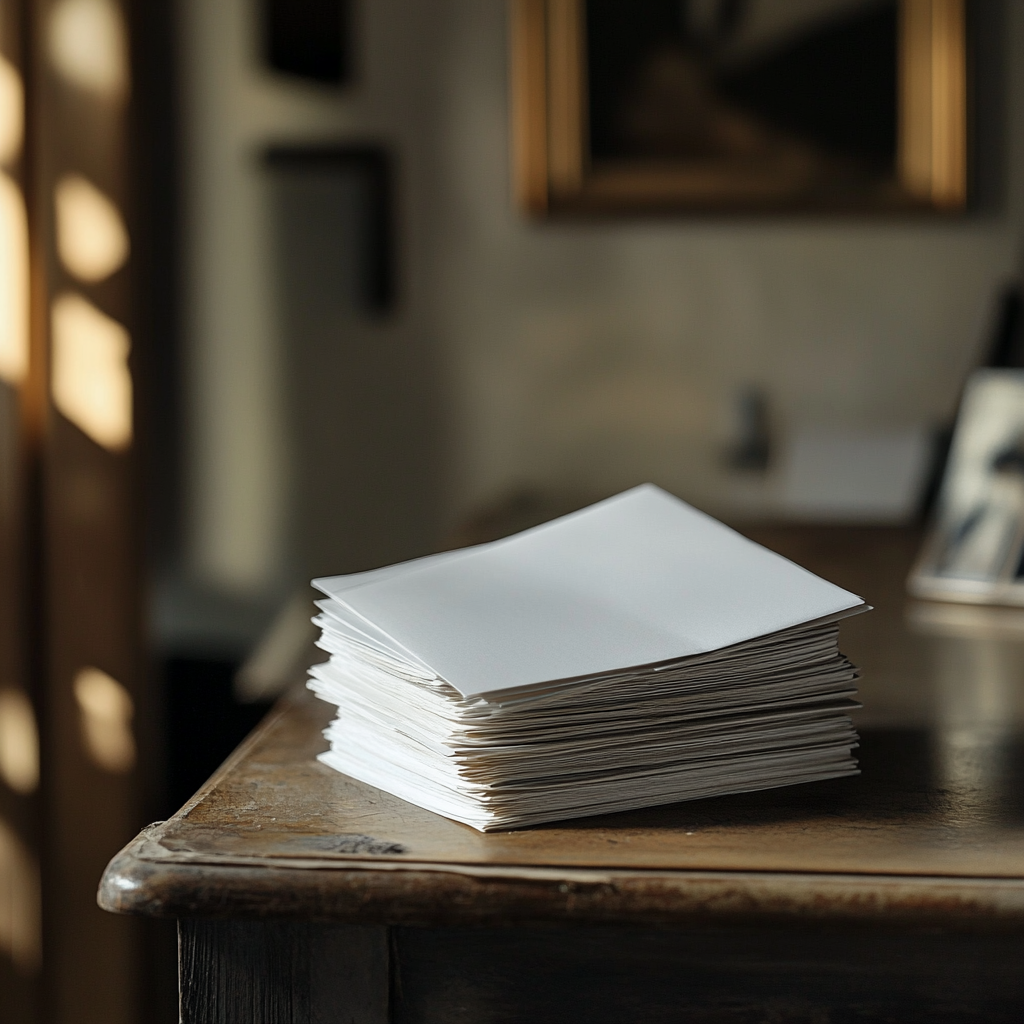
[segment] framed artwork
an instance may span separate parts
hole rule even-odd
[[[968,197],[968,40],[965,0],[511,0],[511,82],[514,182],[519,204],[531,214],[787,210],[871,212],[963,210]]]
[[[352,33],[350,0],[262,0],[261,20],[263,56],[266,66],[274,72],[329,86],[342,86],[352,80]]]
[[[282,268],[314,304],[326,297],[375,316],[391,313],[396,301],[392,157],[386,148],[372,144],[327,144],[273,145],[264,152],[264,163],[270,173],[272,217],[277,231],[277,246],[288,256]]]
[[[940,494],[935,522],[908,583],[910,592],[917,597],[977,603],[1024,605],[1024,369],[987,369],[974,372],[965,390]]]

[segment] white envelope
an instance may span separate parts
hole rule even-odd
[[[828,621],[866,608],[862,600],[759,545],[649,483],[552,522],[496,542],[365,573],[316,579],[314,585],[334,600],[330,610],[421,674],[425,666],[467,697],[691,658],[810,622]]]

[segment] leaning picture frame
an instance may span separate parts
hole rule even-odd
[[[835,0],[832,21],[822,18],[830,3],[790,5],[793,12],[816,8],[818,21],[778,28],[774,39],[764,25],[784,9],[779,0],[726,0],[701,4],[655,0],[510,0],[510,79],[513,187],[519,207],[531,215],[749,211],[958,212],[968,201],[968,36],[966,0],[864,0],[860,15],[855,1]],[[653,39],[665,37],[665,26],[651,27],[672,7],[693,21],[674,32],[675,53],[663,46],[642,66],[637,55],[643,30]],[[869,123],[872,103],[878,104],[876,137]],[[743,38],[742,11],[752,26]]]
[[[975,371],[965,388],[933,522],[907,584],[910,594],[919,598],[980,604],[1024,605],[1024,369],[986,369]]]

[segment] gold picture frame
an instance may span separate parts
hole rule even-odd
[[[954,212],[965,209],[968,194],[967,43],[965,0],[898,0],[896,156],[890,182],[865,197],[810,196],[800,176],[785,161],[735,162],[720,159],[654,160],[639,158],[614,161],[591,159],[588,141],[588,73],[584,0],[511,0],[511,113],[514,193],[520,208],[534,216],[565,213],[619,214],[674,211],[847,210],[859,212],[931,211]]]

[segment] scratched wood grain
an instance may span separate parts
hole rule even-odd
[[[181,922],[182,1024],[385,1024],[517,1024],[524,1021],[558,1024],[620,1024],[625,1021],[733,1024],[865,1024],[898,1021],[902,1024],[1016,1024],[1024,1014],[1024,938],[899,929],[865,930],[816,925],[783,928],[761,926],[660,929],[617,928],[349,928],[290,921],[185,921]]]
[[[388,939],[385,928],[310,925],[305,922],[198,921],[186,919],[179,924],[181,1000],[181,1024],[352,1024],[387,1024],[389,988]]]
[[[396,929],[393,944],[392,1021],[396,1024],[521,1024],[621,1024],[634,1021],[646,1024],[917,1024],[1010,1024],[1024,1019],[1023,938],[1008,942],[989,937],[847,930],[824,927],[774,929],[755,927],[660,930],[622,929]]]

